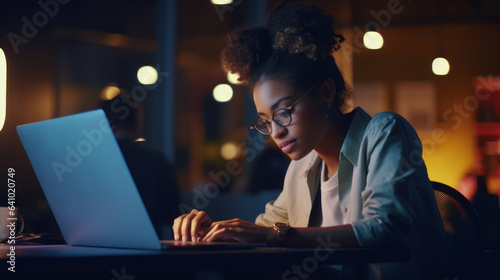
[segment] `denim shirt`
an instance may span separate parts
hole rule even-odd
[[[340,152],[338,172],[339,184],[339,200],[344,219],[344,224],[351,224],[357,239],[361,247],[386,247],[399,246],[409,248],[411,256],[410,262],[377,265],[375,272],[377,278],[390,279],[413,279],[432,278],[431,271],[443,265],[445,239],[443,227],[433,191],[422,156],[422,145],[416,132],[406,120],[398,114],[387,112],[376,114],[372,119],[363,109],[357,107]],[[316,152],[312,152],[301,160],[291,162],[285,177],[283,190],[277,199],[268,203],[264,213],[257,216],[256,223],[265,226],[271,226],[275,222],[289,222],[292,227],[307,227],[314,198],[318,189],[320,167],[322,161]]]

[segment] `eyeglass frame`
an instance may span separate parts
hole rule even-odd
[[[261,134],[265,136],[268,136],[272,134],[272,127],[271,125],[269,130],[270,130],[268,134],[265,134],[255,127],[255,124],[260,120],[262,120],[265,124],[273,122],[280,126],[285,127],[291,124],[292,122],[292,113],[291,111],[296,104],[305,96],[309,93],[313,91],[319,84],[320,83],[316,83],[308,90],[301,96],[289,106],[279,108],[274,111],[273,110],[272,116],[270,119],[266,120],[262,118],[257,119],[250,127],[250,129],[254,129]],[[288,124],[281,124],[275,121],[275,117],[274,117],[277,112],[282,110],[286,110],[290,117],[290,120]]]

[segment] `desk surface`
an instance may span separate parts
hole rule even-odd
[[[150,277],[175,277],[190,274],[195,275],[201,272],[221,272],[225,274],[246,272],[250,270],[257,275],[267,274],[274,270],[278,276],[295,266],[315,268],[319,265],[334,264],[348,264],[401,261],[408,259],[408,253],[399,249],[333,248],[263,248],[228,250],[172,250],[164,251],[102,248],[60,245],[15,245],[15,254],[16,275],[25,277],[34,276],[49,276],[72,277],[67,279],[74,279],[79,276],[83,279],[113,279],[120,280],[117,275],[129,275]],[[0,245],[1,274],[8,270],[5,265],[9,259],[10,246]]]

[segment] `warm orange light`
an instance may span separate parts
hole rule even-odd
[[[110,86],[106,86],[101,92],[100,98],[103,100],[110,100],[117,96],[121,93],[119,88],[115,86],[111,85]]]
[[[224,159],[229,160],[235,159],[239,154],[238,147],[236,143],[232,142],[228,142],[223,144],[220,151],[221,153],[221,155]]]

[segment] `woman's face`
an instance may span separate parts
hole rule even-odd
[[[283,127],[271,121],[272,133],[270,135],[281,150],[285,153],[293,160],[299,160],[311,152],[325,135],[329,126],[326,117],[327,106],[320,96],[317,91],[322,87],[319,85],[297,102],[291,111],[292,121],[288,126]],[[274,80],[267,80],[259,82],[254,86],[253,93],[254,100],[259,117],[265,120],[270,120],[273,114],[277,109],[287,107],[291,105],[307,91],[291,88],[282,82]]]

